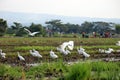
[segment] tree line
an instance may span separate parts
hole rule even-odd
[[[107,31],[111,32],[115,34],[120,34],[120,25],[118,24],[113,23],[101,22],[88,22],[86,21],[80,25],[78,24],[64,23],[60,20],[53,20],[45,22],[46,26],[44,26],[40,24],[31,23],[31,25],[29,26],[23,26],[21,23],[15,22],[14,21],[12,26],[8,26],[7,23],[7,21],[3,19],[0,19],[0,36],[8,35],[13,36],[27,36],[27,32],[23,29],[25,28],[29,29],[32,32],[38,31],[40,33],[35,36],[54,36],[56,34],[72,34],[70,33],[78,34],[82,34],[80,33],[84,32],[88,34],[94,32],[98,33],[102,33]]]

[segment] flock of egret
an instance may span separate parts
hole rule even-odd
[[[69,42],[65,42],[58,46],[60,47],[57,47],[57,52],[58,50],[61,54],[66,55],[71,54],[71,52],[69,51],[73,50],[74,46],[74,41],[67,41]],[[79,54],[84,56],[84,59],[88,58],[89,56],[90,58],[90,54],[86,53],[85,49],[80,46],[80,48],[77,48],[78,55]],[[29,53],[34,57],[42,58],[42,56],[37,50],[33,49],[28,51],[30,52]],[[98,49],[99,53],[104,53],[109,54],[113,52],[114,50],[111,48],[107,49],[109,50],[99,49],[99,51]],[[58,58],[58,54],[57,56],[53,50],[52,49],[49,53],[51,58],[55,59]],[[19,52],[17,52],[19,60],[24,61],[25,61],[25,58],[22,56],[21,56]],[[0,49],[0,55],[2,58],[6,58],[5,55],[6,57],[6,53],[4,53],[3,54],[2,49]],[[120,46],[120,41],[119,41],[115,44],[118,46]]]

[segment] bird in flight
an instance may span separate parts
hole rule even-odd
[[[34,36],[40,32],[32,32],[26,28],[23,29],[28,32],[28,35],[33,36]]]

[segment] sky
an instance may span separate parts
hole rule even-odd
[[[33,13],[38,13],[53,14],[58,15],[71,16],[88,17],[95,18],[93,17],[102,18],[120,18],[120,0],[0,0],[0,11],[5,11],[16,12]]]

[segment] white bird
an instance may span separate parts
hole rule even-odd
[[[107,49],[110,50],[112,52],[115,50],[111,48]]]
[[[119,41],[115,44],[118,46],[120,46],[120,41]]]
[[[26,30],[30,36],[36,36],[34,35],[40,33],[38,32],[32,32],[26,28],[24,28],[25,32]]]
[[[58,52],[63,53],[63,49],[61,47],[57,47],[57,51],[60,51]]]
[[[18,56],[18,57],[21,61],[25,61],[25,58],[18,53],[20,52],[17,52]]]
[[[120,52],[120,50],[116,50],[116,52]]]
[[[82,54],[84,57],[84,59],[89,57],[91,56],[87,53],[86,53],[84,48],[80,47],[80,48],[81,49],[77,48],[78,54]]]
[[[83,55],[85,58],[90,57],[90,55],[83,51]]]
[[[83,50],[82,50],[78,48],[77,47],[78,54],[83,54]]]
[[[67,55],[71,53],[66,47],[65,49],[63,45],[60,45],[60,47],[57,47],[57,50],[61,52],[59,53],[63,53],[61,54]]]
[[[109,50],[105,50],[105,53],[108,54],[112,53],[114,50],[111,48],[107,49]]]
[[[33,49],[33,53],[34,51],[38,56],[42,58],[42,56],[37,50]]]
[[[69,54],[71,54],[71,53],[68,49],[64,50]]]
[[[71,53],[70,51],[66,49],[65,51],[64,49],[62,53],[65,55],[67,55]]]
[[[68,44],[68,48],[71,50],[73,50],[74,46],[74,41],[69,41]]]
[[[59,57],[51,50],[50,53],[50,57],[54,59]]]
[[[65,50],[65,48],[70,44],[68,42],[64,42],[61,46],[60,44],[61,49],[64,50]]]
[[[2,49],[0,49],[0,53],[1,57],[5,58],[7,57],[5,57],[6,53],[4,53],[3,54]]]
[[[40,54],[35,52],[31,50],[30,49],[30,54],[35,57],[42,58]]]
[[[105,53],[105,50],[103,49],[99,49],[100,54],[101,53]]]
[[[81,46],[80,45],[80,50],[83,51],[85,51],[85,49]]]

